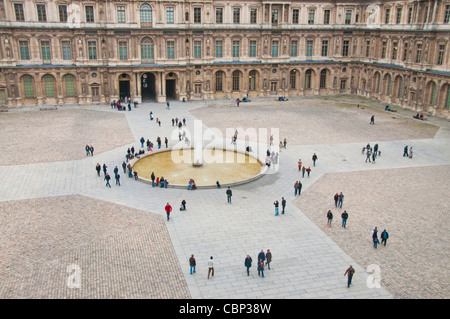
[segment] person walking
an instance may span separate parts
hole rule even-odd
[[[301,181],[298,181],[298,195],[301,195],[302,185]]]
[[[279,214],[279,203],[277,199],[274,203],[275,209],[275,216],[278,216]]]
[[[366,161],[371,162],[371,157],[372,151],[371,153],[370,149],[367,149],[366,158],[365,162],[367,163],[368,162]]]
[[[165,205],[165,210],[167,217],[167,221],[169,221],[170,217],[170,212],[171,214],[172,208],[171,206],[168,202],[166,206]]]
[[[334,196],[335,207],[338,207],[338,204],[339,196],[337,192]]]
[[[339,208],[342,208],[343,200],[344,196],[342,192],[341,192],[338,197],[338,204]]]
[[[333,219],[333,215],[330,209],[327,213],[327,224],[330,228],[331,227],[332,219]]]
[[[286,201],[283,196],[282,199],[281,203],[282,209],[282,214],[283,214],[285,213]]]
[[[373,247],[376,249],[379,242],[378,235],[378,231],[376,226],[375,229],[373,231],[372,235],[373,243]]]
[[[294,185],[294,196],[297,196],[298,191],[299,183],[297,180]]]
[[[232,191],[230,187],[228,187],[227,191],[226,189],[227,199],[228,203],[231,204],[232,200],[231,202],[232,192]]]
[[[213,256],[211,256],[210,259],[207,264],[208,268],[208,274],[207,279],[209,279],[210,275],[211,274],[213,278],[214,274],[214,265]]]
[[[247,274],[249,277],[249,270],[252,265],[252,259],[248,254],[247,257],[245,259],[244,264],[247,270]]]
[[[165,137],[165,143],[167,149],[168,147],[168,139],[169,138]]]
[[[167,104],[167,109],[170,110],[170,105],[168,101]]]
[[[409,157],[408,151],[408,147],[407,144],[404,148],[403,158],[404,156]]]
[[[267,267],[268,265],[268,270],[270,270],[270,264],[272,260],[272,254],[270,250],[271,249],[267,249],[266,256],[265,254],[266,262]]]
[[[97,174],[100,178],[100,175],[101,167],[99,163],[97,163],[96,168]]]
[[[298,171],[300,172],[302,167],[302,163],[301,159],[299,159],[298,164]]]
[[[94,148],[91,144],[90,149],[91,156],[93,156],[94,152]]]
[[[342,218],[342,227],[346,228],[346,225],[348,217],[348,213],[344,210],[344,211],[341,216]]]
[[[374,115],[371,116],[370,124],[373,124],[374,126]]]
[[[317,155],[316,154],[315,152],[312,157],[313,163],[314,168],[316,163],[316,162],[318,159]]]
[[[412,158],[413,156],[413,150],[412,146],[410,146],[409,151],[409,158],[413,159]]]
[[[141,148],[145,148],[144,147],[145,140],[144,137],[141,137],[140,142],[141,144]]]
[[[355,272],[355,271],[351,264],[344,274],[345,277],[347,275],[348,280],[347,281],[347,287],[349,288],[351,284],[352,280],[352,278]]]
[[[260,259],[259,258],[258,265],[258,276],[262,276],[263,279],[264,277],[264,261],[263,261]]]
[[[109,174],[107,173],[106,172],[104,179],[105,181],[106,179],[106,186],[111,188],[110,182],[109,182],[111,178]]]
[[[126,175],[126,171],[127,165],[125,161],[123,161],[122,166],[124,175],[125,173]]]
[[[194,257],[194,255],[193,253],[189,259],[190,271],[191,276],[194,273],[196,273],[196,261]]]
[[[120,174],[117,173],[115,176],[116,185],[119,185],[120,187]]]
[[[306,168],[304,165],[302,168],[302,177],[303,179],[305,174]]]
[[[259,259],[257,260],[263,260],[261,261],[265,262],[265,254],[263,249],[261,249],[260,253],[259,253],[257,258]]]
[[[306,170],[308,177],[309,179],[310,175],[311,169],[309,166]]]
[[[384,246],[386,246],[387,240],[389,237],[388,232],[384,229],[380,236],[382,240],[381,243],[382,245],[384,242]]]
[[[102,168],[105,176],[106,176],[107,170],[107,168],[106,163],[105,165],[104,163]]]

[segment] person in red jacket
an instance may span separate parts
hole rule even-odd
[[[169,221],[170,217],[170,213],[172,210],[172,208],[168,202],[166,206],[165,205],[165,209],[167,216],[167,221]]]

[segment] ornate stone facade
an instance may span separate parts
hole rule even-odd
[[[70,1],[66,0],[0,0],[0,104],[9,106],[102,103],[107,103],[125,96],[137,101],[154,100],[162,103],[168,99],[186,100],[281,95],[286,96],[309,95],[356,94],[443,116],[450,116],[450,58],[449,54],[450,22],[450,0],[358,1],[333,1],[199,0],[157,0],[151,1],[129,0]]]

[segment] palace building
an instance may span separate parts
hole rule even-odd
[[[6,106],[82,104],[108,103],[126,96],[137,102],[176,100],[234,99],[238,97],[295,96],[349,94],[368,97],[415,110],[450,118],[450,0],[380,0],[376,1],[354,0],[244,0],[85,0],[0,0],[0,105]]]

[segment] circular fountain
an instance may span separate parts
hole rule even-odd
[[[140,181],[151,183],[151,175],[153,171],[156,177],[163,177],[169,181],[168,187],[182,188],[186,188],[190,179],[195,181],[197,188],[211,188],[215,187],[218,180],[222,187],[229,186],[233,186],[249,182],[261,177],[267,168],[263,161],[256,155],[234,149],[225,149],[213,147],[209,148],[203,148],[201,143],[196,143],[193,148],[187,148],[156,151],[142,155],[140,159],[133,159],[131,163],[133,170],[137,172]]]

